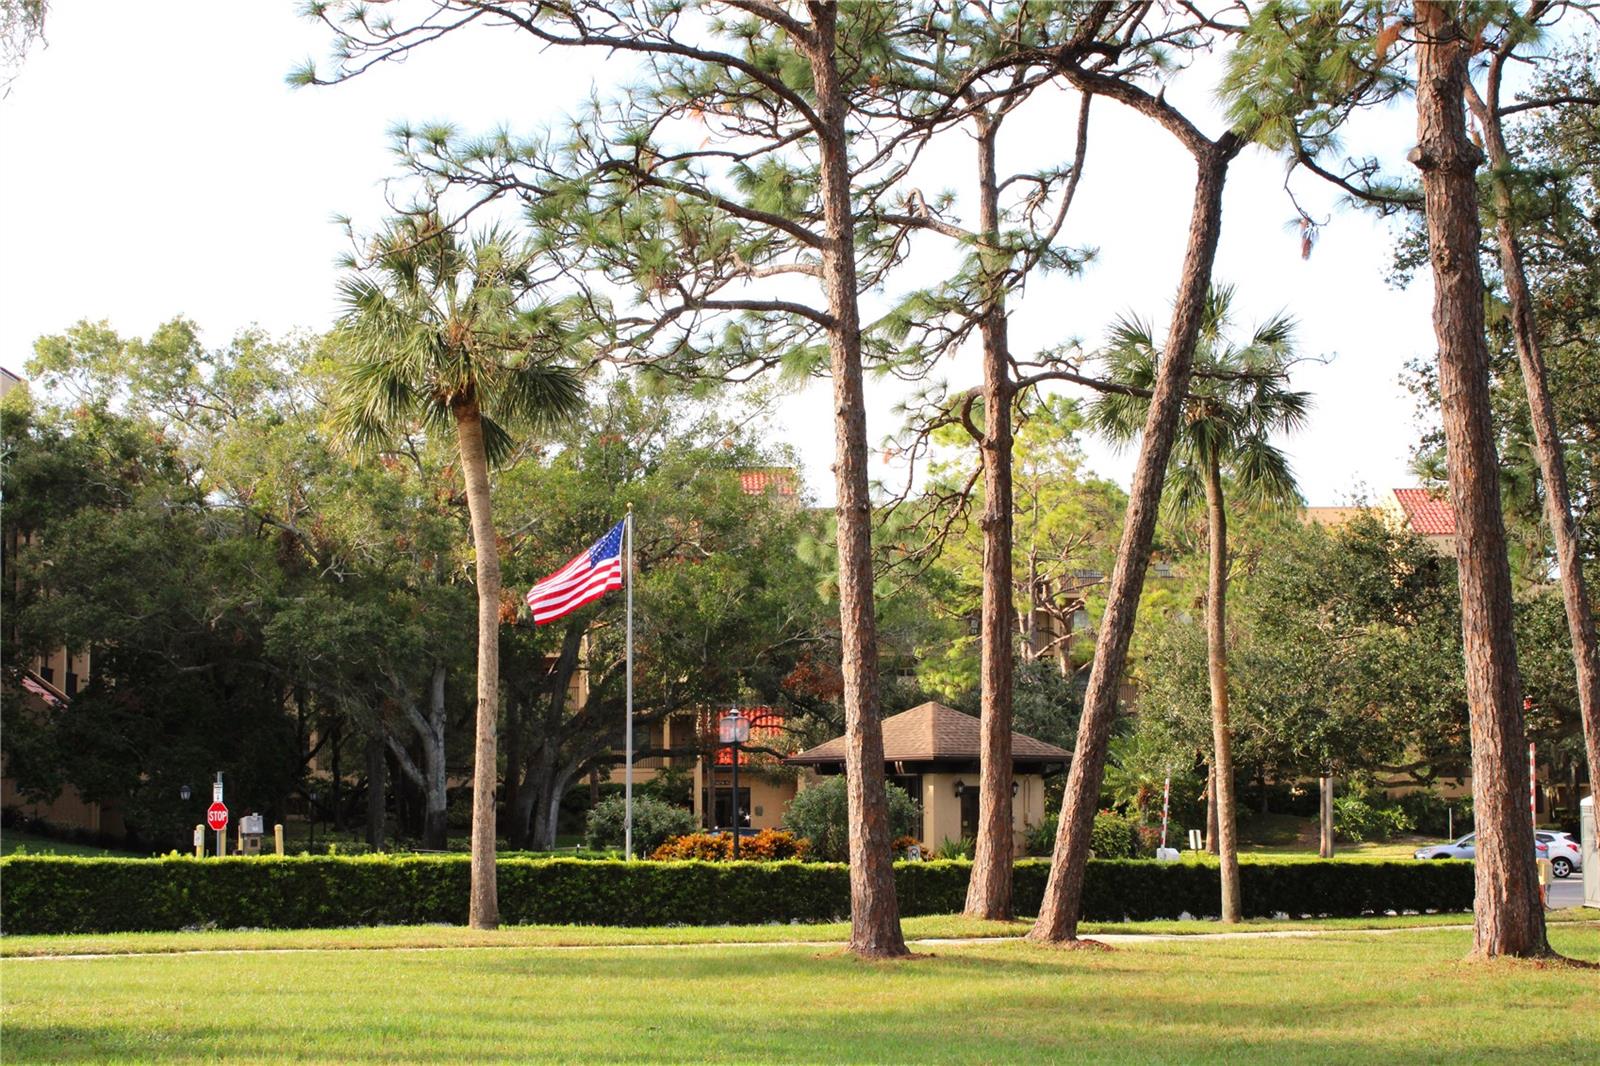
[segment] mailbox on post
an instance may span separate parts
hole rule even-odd
[[[239,821],[239,849],[241,854],[248,855],[259,855],[261,851],[262,838],[264,831],[264,820],[261,814],[251,814],[242,817]]]

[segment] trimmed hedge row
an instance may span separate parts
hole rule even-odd
[[[0,860],[0,922],[7,934],[176,930],[189,927],[308,928],[389,924],[466,923],[469,876],[467,856],[372,856],[200,859],[191,858],[129,859],[15,856]],[[848,915],[848,871],[843,864],[784,862],[639,862],[504,858],[498,863],[501,921],[526,924],[668,925],[743,924],[837,920]],[[1240,866],[1246,916],[1350,916],[1387,911],[1460,911],[1473,906],[1473,868],[1468,862],[1262,862]],[[1085,920],[1132,920],[1216,915],[1220,888],[1214,864],[1095,859],[1089,864],[1084,901]],[[897,890],[903,915],[954,913],[963,909],[970,864],[962,860],[896,863]],[[1035,912],[1050,869],[1047,860],[1021,860],[1016,864],[1015,893],[1019,913]]]

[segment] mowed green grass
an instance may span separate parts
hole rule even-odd
[[[256,952],[0,962],[4,993],[0,1051],[7,1063],[76,1061],[407,1062],[522,1061],[605,1062],[929,1062],[1066,1061],[1197,1062],[1588,1061],[1600,1041],[1600,971],[1516,962],[1468,963],[1465,931],[1403,931],[1381,935],[1341,932],[1303,939],[1173,940],[1123,945],[1112,951],[1061,951],[1016,942],[925,948],[925,957],[905,963],[863,963],[834,948],[767,945]],[[1600,928],[1569,923],[1551,927],[1552,944],[1573,957],[1600,960]]]
[[[50,855],[96,857],[144,857],[137,853],[103,848],[93,845],[67,842],[21,830],[5,829],[0,835],[0,855],[11,855],[19,851],[32,855]]]
[[[423,949],[457,947],[559,947],[717,944],[721,943],[846,942],[851,930],[847,922],[803,924],[647,927],[612,927],[577,925],[507,925],[490,932],[449,925],[387,926],[289,930],[245,929],[169,932],[0,936],[0,957],[130,954],[222,951]],[[1432,927],[1471,924],[1472,914],[1462,913],[1297,920],[1251,919],[1230,928],[1214,920],[1167,920],[1083,923],[1081,931],[1087,935],[1118,934],[1199,935],[1229,932],[1306,931]],[[1032,920],[988,921],[950,914],[904,918],[901,927],[908,940],[1022,936],[1031,928]],[[1548,922],[1596,922],[1596,911],[1580,908],[1547,912]]]

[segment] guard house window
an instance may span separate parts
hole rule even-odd
[[[907,792],[920,815],[923,804],[921,775],[909,774],[889,774],[886,781],[901,788]]]
[[[731,827],[733,822],[732,790],[728,787],[718,787],[715,792],[713,813],[715,826],[720,828]],[[739,790],[740,801],[741,827],[749,828],[751,815],[751,790],[742,786]]]

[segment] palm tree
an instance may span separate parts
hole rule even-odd
[[[1260,505],[1298,504],[1298,491],[1286,456],[1271,441],[1272,434],[1294,430],[1303,424],[1310,404],[1308,394],[1287,388],[1287,369],[1294,358],[1294,320],[1280,313],[1258,327],[1243,346],[1228,340],[1234,288],[1218,285],[1208,293],[1190,386],[1173,452],[1175,467],[1169,476],[1168,501],[1174,509],[1189,510],[1203,498],[1208,530],[1207,652],[1213,726],[1215,789],[1223,921],[1236,922],[1242,918],[1235,825],[1225,617],[1227,575],[1226,494]],[[1143,428],[1160,355],[1147,324],[1127,317],[1118,323],[1104,356],[1108,379],[1131,388],[1128,394],[1105,394],[1091,408],[1091,422],[1115,441],[1130,442]]]
[[[469,924],[475,928],[494,928],[498,922],[495,867],[500,565],[492,517],[489,469],[512,453],[511,430],[547,428],[580,410],[585,395],[579,374],[563,364],[583,341],[562,304],[524,305],[535,283],[533,251],[495,229],[464,240],[431,209],[400,215],[373,239],[364,262],[346,259],[347,277],[340,283],[344,312],[332,337],[342,364],[336,403],[338,428],[359,450],[377,449],[403,429],[420,424],[424,432],[455,430],[464,478],[474,546],[478,608],[478,670]]]

